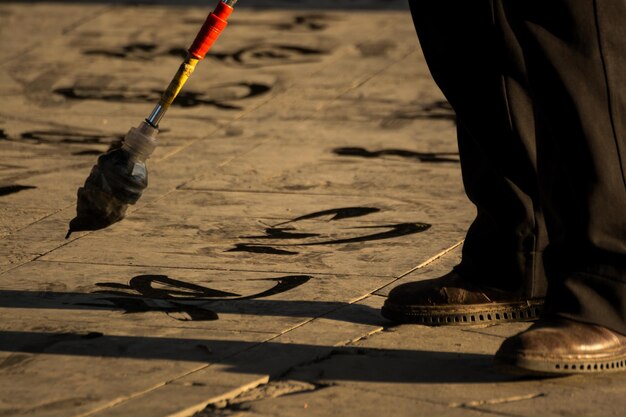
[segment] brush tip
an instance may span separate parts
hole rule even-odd
[[[72,234],[72,230],[70,228],[65,236],[66,241],[68,238],[69,240],[70,235]]]

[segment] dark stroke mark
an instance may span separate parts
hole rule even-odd
[[[340,228],[338,232],[367,230],[374,229],[389,229],[384,231],[354,236],[342,238],[329,239],[318,233],[298,232],[295,227],[278,227],[290,223],[332,216],[327,222],[332,222],[350,218],[359,217],[378,212],[381,210],[374,207],[347,207],[320,211],[298,217],[265,229],[263,235],[249,236],[239,236],[243,239],[273,241],[269,244],[250,242],[236,244],[234,248],[227,250],[227,252],[243,252],[285,255],[296,255],[300,252],[284,250],[285,247],[293,248],[300,247],[357,243],[396,238],[426,231],[432,226],[425,223],[406,223]],[[281,243],[286,240],[294,240],[294,243]]]
[[[334,215],[330,220],[331,221],[363,216],[378,212],[380,211],[380,209],[371,207],[347,207],[343,208],[339,208],[321,211],[301,216],[286,222],[280,223],[272,227],[274,227],[295,222],[327,216]]]
[[[8,139],[9,138],[5,131],[2,129],[0,129],[0,140],[4,139]]]
[[[356,45],[357,48],[363,57],[375,57],[386,56],[390,50],[394,49],[396,46],[395,42],[388,40],[379,40],[373,41],[360,43]]]
[[[134,314],[152,312],[162,312],[179,321],[211,321],[220,319],[215,311],[192,305],[188,305],[172,301],[168,302],[169,305],[158,305],[153,300],[149,300],[138,298],[116,297],[107,297],[99,299],[109,303],[119,310],[124,310],[124,314]],[[111,306],[99,303],[78,303],[76,305],[92,307],[109,307]],[[186,314],[186,317],[180,318],[172,314]]]
[[[307,15],[294,16],[292,22],[286,23],[278,23],[274,24],[274,27],[279,30],[292,31],[320,31],[325,29],[329,26],[324,21],[329,20],[328,16],[321,14],[311,14]]]
[[[0,370],[2,370],[17,367],[21,367],[34,360],[35,356],[31,354],[14,354],[16,353],[10,355],[0,362]]]
[[[78,133],[66,131],[57,131],[51,130],[49,131],[32,131],[21,133],[20,136],[19,141],[26,141],[38,144],[68,144],[72,145],[79,144],[109,144],[114,141],[123,141],[125,135],[112,135],[85,133]]]
[[[442,100],[421,106],[417,105],[405,110],[400,110],[395,112],[381,122],[381,127],[389,129],[395,129],[400,128],[410,123],[415,120],[425,119],[434,120],[448,120],[456,123],[456,115],[450,104],[446,100]]]
[[[112,58],[134,58],[136,59],[141,58],[151,60],[154,58],[154,53],[157,48],[157,44],[147,43],[132,43],[127,45],[126,45],[117,50],[113,49],[107,50],[103,49],[83,51],[83,54],[92,56],[96,55],[109,57]]]
[[[195,300],[199,299],[234,296],[239,296],[239,294],[221,291],[182,281],[170,278],[164,275],[140,275],[132,278],[129,282],[129,285],[114,283],[110,284],[106,283],[98,283],[97,286],[129,290],[133,290],[145,297],[157,299],[190,299]],[[165,288],[155,288],[152,284],[160,284]]]
[[[318,61],[320,56],[328,53],[328,51],[318,49],[299,46],[276,44],[259,44],[249,46],[238,50],[232,53],[216,53],[211,55],[211,57],[227,64],[241,66],[249,68],[256,68],[279,65],[309,63]]]
[[[77,156],[90,156],[92,155],[96,156],[100,155],[105,152],[99,150],[93,149],[88,149],[90,150],[86,150],[75,152],[73,152],[72,155]]]
[[[17,193],[24,190],[32,189],[36,189],[38,187],[32,186],[14,185],[11,185],[7,186],[0,186],[0,197],[6,196],[12,194]]]
[[[242,26],[242,25],[258,27],[268,27],[275,30],[297,32],[312,32],[325,30],[328,26],[327,22],[339,20],[334,17],[322,14],[304,14],[292,16],[291,21],[279,22],[261,22],[254,20],[237,20],[237,26]]]
[[[91,332],[84,335],[81,335],[81,338],[87,340],[99,338],[104,336],[104,334],[100,332]]]
[[[293,233],[288,230],[295,230],[292,228],[269,228],[265,230],[266,236],[245,236],[242,238],[261,239],[304,239],[312,237],[316,237],[320,234],[312,233]]]
[[[103,49],[96,49],[86,50],[82,52],[84,55],[91,56],[101,56],[109,58],[115,58],[127,60],[135,59],[133,60],[153,61],[157,58],[171,56],[179,58],[185,58],[188,52],[186,48],[174,47],[169,49],[163,46],[152,43],[131,43],[117,48]]]
[[[400,224],[395,224],[375,226],[366,226],[350,228],[351,229],[366,229],[389,228],[389,231],[376,233],[358,237],[332,240],[302,244],[297,246],[331,245],[381,240],[386,239],[396,238],[413,234],[423,232],[429,229],[431,225],[423,223],[402,223]]]
[[[387,228],[391,230],[361,236],[341,239],[327,240],[318,242],[283,244],[274,244],[273,250],[275,246],[281,247],[286,246],[307,246],[332,245],[372,241],[386,239],[396,238],[425,231],[429,229],[431,225],[423,223],[402,223],[376,226],[365,226],[349,228],[344,230],[376,229]],[[258,239],[274,239],[271,235],[271,229],[265,229],[269,235],[259,236],[249,236],[245,238]],[[244,246],[255,248],[255,244],[241,244]],[[283,237],[278,239],[285,239]]]
[[[326,50],[301,46],[269,43],[262,43],[247,46],[233,52],[223,53],[209,53],[206,57],[220,61],[226,64],[254,68],[277,65],[296,64],[314,62],[321,56],[330,53]],[[144,60],[150,61],[163,56],[170,56],[181,58],[187,56],[187,50],[180,47],[163,48],[156,44],[150,43],[131,43],[118,48],[85,50],[82,54],[90,56],[103,56],[109,58]],[[281,24],[286,31],[290,27],[295,28],[297,24],[301,26],[318,27],[320,31],[325,28],[320,24],[316,23],[310,19],[304,18],[296,18],[296,22]]]
[[[109,145],[109,150],[120,147],[126,135],[90,133],[75,132],[64,130],[35,130],[21,133],[19,136],[11,136],[5,135],[3,139],[15,142],[30,143],[38,145],[44,144],[51,145]],[[71,155],[98,155],[104,152],[97,149],[87,149],[74,152]],[[161,134],[169,130],[162,129]]]
[[[133,314],[151,312],[161,312],[179,321],[210,321],[219,319],[217,313],[203,306],[187,303],[191,302],[224,301],[235,301],[250,300],[267,297],[289,291],[302,285],[310,280],[312,276],[302,275],[296,275],[273,278],[264,278],[259,281],[266,281],[275,282],[274,286],[256,294],[245,296],[235,293],[223,291],[171,278],[164,275],[139,275],[131,279],[128,285],[117,283],[99,283],[95,285],[109,289],[94,291],[93,294],[106,294],[110,297],[99,298],[98,303],[76,303],[82,306],[110,308],[111,305],[124,311],[124,314]],[[162,287],[154,287],[155,283]],[[100,302],[110,303],[104,305]]]
[[[16,165],[0,163],[0,172],[3,171],[7,171],[18,170],[26,168],[25,166]]]
[[[312,276],[302,275],[293,275],[295,276],[290,276],[275,278],[261,279],[267,281],[272,281],[277,282],[275,286],[267,290],[257,294],[238,298],[237,300],[248,300],[252,299],[265,298],[274,295],[286,292],[296,288],[304,284],[310,280]]]
[[[422,110],[428,114],[432,118],[438,118],[443,119],[456,120],[456,115],[454,112],[454,110],[448,101],[444,100],[438,100],[433,102],[422,107]]]
[[[167,51],[166,51],[165,55],[167,55],[183,59],[187,56],[188,52],[188,50],[184,48],[175,47],[177,48],[172,48]],[[206,56],[210,57],[212,53],[210,53]]]
[[[277,249],[273,247],[253,244],[236,244],[234,248],[228,250],[225,252],[245,252],[258,253],[278,255],[297,255],[298,252],[289,251],[285,250]]]
[[[450,156],[458,156],[458,152],[440,152],[434,153],[424,152],[420,152],[398,149],[386,149],[375,151],[368,151],[367,149],[359,147],[343,147],[332,150],[336,155],[345,156],[350,156],[366,158],[379,158],[385,156],[397,156],[409,159],[415,159],[427,163],[440,163],[449,162],[458,163],[459,159]]]
[[[226,110],[241,110],[242,107],[229,102],[249,99],[265,94],[271,90],[271,86],[266,84],[250,82],[234,82],[214,86],[202,92],[192,91],[182,91],[172,105],[186,108],[204,105],[211,106]],[[53,92],[72,100],[94,100],[112,102],[135,103],[157,102],[163,91],[156,89],[149,90],[144,92],[115,89],[103,89],[100,85],[91,87],[80,87],[58,88]]]

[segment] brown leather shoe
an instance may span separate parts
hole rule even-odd
[[[589,373],[626,371],[626,336],[620,334],[600,326],[563,319],[544,320],[542,319],[527,330],[505,340],[495,356],[496,362],[502,365],[513,366],[515,371],[533,374],[557,375],[561,374]]]
[[[392,290],[381,311],[382,315],[388,319],[402,323],[415,323],[433,326],[446,325],[473,325],[532,320],[538,318],[544,303],[544,298],[528,299],[522,298],[511,293],[492,289],[480,288],[467,282],[455,270],[440,278],[431,280],[413,282],[401,285]]]

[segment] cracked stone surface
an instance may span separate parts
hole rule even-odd
[[[459,329],[394,326],[378,313],[389,290],[400,283],[442,276],[459,261],[464,234],[475,211],[463,194],[453,113],[432,80],[420,52],[405,0],[241,0],[230,24],[162,122],[158,148],[148,163],[151,184],[138,204],[130,208],[126,219],[102,231],[77,233],[64,240],[68,222],[74,216],[76,194],[97,158],[147,115],[178,66],[181,57],[210,8],[206,0],[0,2],[0,270],[0,416],[93,417],[356,415],[436,416],[605,416],[620,415],[626,404],[624,375],[531,380],[505,374],[492,366],[492,356],[503,339],[527,327],[527,323]]]

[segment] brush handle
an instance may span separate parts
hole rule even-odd
[[[167,88],[161,97],[159,102],[145,121],[151,126],[157,128],[160,121],[194,70],[198,62],[204,58],[211,47],[220,34],[227,25],[227,20],[233,10],[233,6],[237,0],[222,0],[208,17],[200,30],[188,52],[187,56]]]
[[[202,60],[228,23],[227,20],[234,8],[223,1],[220,1],[214,11],[208,15],[202,27],[198,33],[193,43],[189,49],[189,54],[198,60]]]

